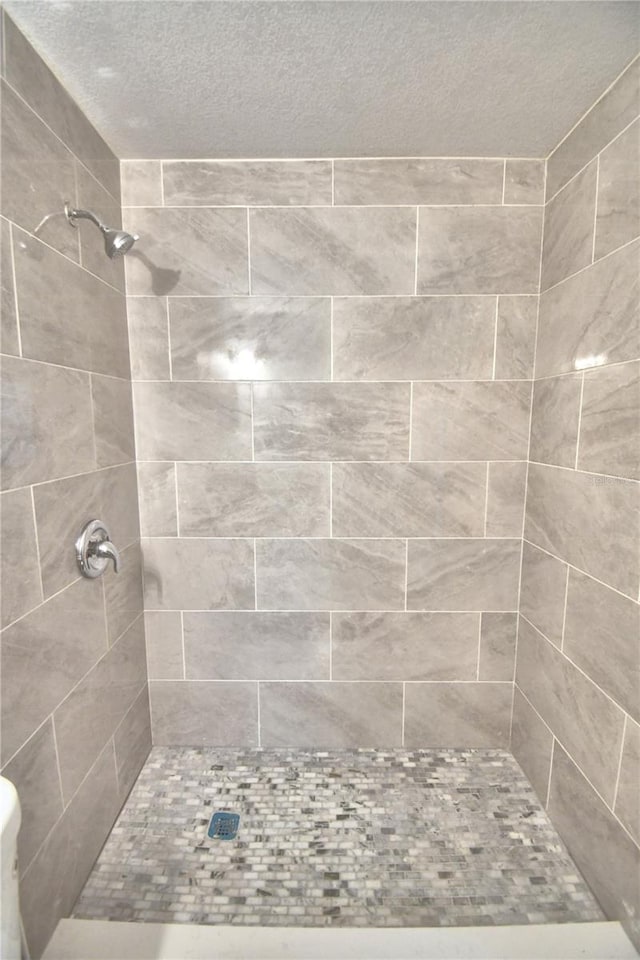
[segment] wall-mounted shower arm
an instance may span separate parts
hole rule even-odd
[[[73,227],[77,227],[76,220],[86,219],[94,223],[103,234],[105,243],[105,251],[108,257],[112,259],[128,252],[139,237],[118,229],[108,227],[91,211],[73,208],[70,203],[66,201],[64,210],[68,221]]]

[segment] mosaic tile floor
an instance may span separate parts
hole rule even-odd
[[[152,752],[74,909],[75,918],[143,921],[272,925],[433,926],[595,921],[605,919],[515,761],[507,752],[497,750],[355,751],[222,750],[155,747]],[[210,819],[217,810],[234,811],[241,817],[236,840],[209,839],[207,832]]]

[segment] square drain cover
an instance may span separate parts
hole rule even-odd
[[[241,817],[237,814],[226,812],[216,812],[211,819],[208,830],[208,836],[211,838],[225,839],[230,840],[236,837]]]

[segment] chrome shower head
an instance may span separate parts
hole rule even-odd
[[[72,208],[69,203],[65,203],[65,214],[70,224],[76,228],[78,219],[87,219],[94,223],[103,234],[106,254],[111,259],[124,255],[128,252],[139,237],[120,229],[107,227],[96,215],[89,211]]]

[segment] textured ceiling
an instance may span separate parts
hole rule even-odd
[[[461,155],[545,156],[639,50],[639,3],[560,0],[537,2],[402,0],[279,0],[208,0],[7,0],[5,7],[52,67],[120,157],[277,157]]]

